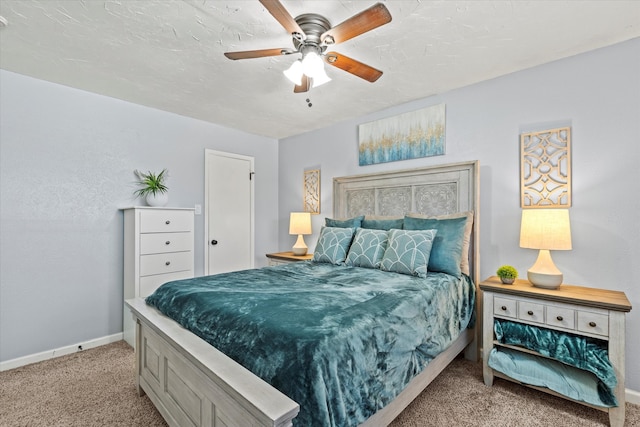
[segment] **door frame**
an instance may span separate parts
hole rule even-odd
[[[205,149],[205,156],[204,199],[204,275],[209,275],[209,193],[209,173],[208,158],[211,156],[220,156],[249,161],[250,165],[250,231],[250,264],[249,268],[254,268],[255,260],[255,198],[254,200],[255,176],[254,157],[210,149]]]

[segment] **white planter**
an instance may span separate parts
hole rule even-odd
[[[168,199],[168,194],[167,192],[161,193],[159,192],[154,195],[153,193],[149,193],[146,197],[145,199],[148,206],[155,207],[162,207],[167,205],[169,198]]]

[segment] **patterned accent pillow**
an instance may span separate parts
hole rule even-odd
[[[320,233],[314,252],[312,261],[319,263],[329,263],[339,265],[344,264],[354,233],[354,228],[349,228],[329,227],[323,226]]]
[[[355,236],[348,253],[346,260],[347,265],[369,268],[379,268],[387,246],[388,235],[387,231],[381,230],[357,228]]]
[[[352,228],[356,228],[360,227],[363,219],[364,219],[364,215],[358,216],[352,218],[344,219],[339,219],[325,218],[325,225],[329,227]]]
[[[381,270],[394,272],[426,278],[430,254],[433,242],[437,232],[436,230],[403,230],[393,229],[389,231],[388,244],[386,249],[380,266]]]
[[[452,275],[456,277],[460,277],[467,218],[463,217],[443,219],[433,218],[416,218],[407,216],[404,221],[405,229],[410,230],[426,230],[433,229],[438,231],[432,247],[428,268],[430,271],[443,272]]]

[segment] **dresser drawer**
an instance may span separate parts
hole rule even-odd
[[[140,255],[140,276],[145,276],[188,270],[192,270],[193,266],[193,256],[191,251],[179,252],[162,254]]]
[[[609,320],[608,316],[609,315],[583,311],[578,311],[577,316],[577,329],[582,332],[604,336],[609,336]]]
[[[190,251],[193,246],[193,234],[190,232],[181,232],[177,233],[152,233],[140,234],[140,253],[143,255],[147,254],[162,253],[184,251]]]
[[[518,301],[518,318],[529,323],[544,323],[544,305],[525,301]]]
[[[180,210],[144,210],[140,212],[140,233],[168,232],[184,232],[193,231],[193,212],[189,210],[180,211]]]
[[[177,280],[189,278],[193,277],[192,270],[182,271],[178,272],[146,276],[140,278],[139,287],[139,296],[143,298],[148,296],[152,294],[158,287],[167,282]]]
[[[517,318],[517,304],[516,300],[505,298],[497,297],[497,295],[494,299],[494,314],[500,316],[513,318]]]

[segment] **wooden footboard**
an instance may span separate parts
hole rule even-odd
[[[269,426],[286,427],[292,425],[292,420],[300,410],[298,404],[195,335],[185,330],[140,299],[126,300],[127,305],[132,311],[136,325],[136,377],[139,393],[146,393],[170,426],[240,426],[245,427]]]
[[[299,409],[298,404],[204,341],[138,298],[125,301],[133,314],[136,326],[136,378],[139,394],[146,393],[170,426],[223,426],[227,427],[290,426]],[[475,331],[470,329],[464,331],[448,349],[436,357],[420,375],[416,377],[396,399],[365,422],[362,426],[384,426],[396,418],[459,353],[474,343]]]

